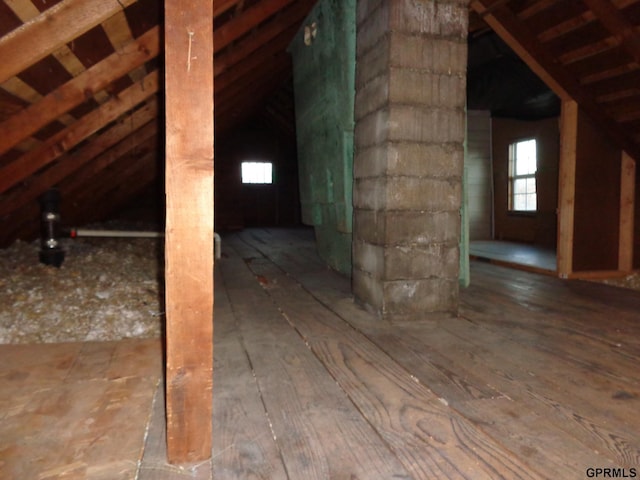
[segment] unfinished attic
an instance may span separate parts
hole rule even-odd
[[[640,149],[640,0],[24,0],[0,0],[0,478],[14,479],[522,479],[635,478],[640,470],[640,230],[637,161]]]

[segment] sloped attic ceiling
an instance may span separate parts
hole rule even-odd
[[[5,246],[17,238],[33,236],[39,229],[38,196],[53,186],[60,189],[66,205],[74,205],[74,217],[88,221],[99,218],[158,179],[161,173],[162,123],[159,119],[162,109],[162,1],[155,0],[0,0],[0,172],[0,246]],[[264,109],[265,104],[278,98],[277,90],[290,88],[291,64],[286,48],[316,0],[215,0],[214,5],[216,132],[218,138],[262,109],[262,117],[272,115],[277,128],[281,117],[278,104]]]
[[[563,100],[574,99],[611,139],[635,158],[640,158],[640,0],[472,0],[470,4],[473,14],[470,19],[471,35],[481,34],[486,22],[509,46]]]
[[[560,112],[560,99],[493,31],[482,31],[469,37],[469,58],[467,76],[467,109],[472,110],[490,110],[493,117],[501,117],[522,120],[533,120],[557,116]]]
[[[39,212],[36,198],[47,189],[56,185],[79,218],[91,221],[134,195],[161,175],[162,122],[157,120],[162,109],[161,41],[162,1],[155,0],[0,0],[0,247],[37,233]],[[561,99],[574,98],[620,146],[637,158],[640,147],[640,0],[471,0],[470,35],[475,39],[491,27]],[[291,61],[284,50],[316,0],[215,0],[215,55],[216,135],[219,140],[247,118],[257,116],[292,132],[275,101],[290,96]],[[276,91],[288,92],[283,98]]]

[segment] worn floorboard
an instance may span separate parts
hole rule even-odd
[[[214,385],[215,399],[213,405],[213,447],[212,456],[213,478],[218,479],[232,478],[261,479],[287,479],[287,474],[267,416],[249,356],[245,348],[222,277],[218,270],[215,284],[216,294],[215,298]],[[233,284],[233,280],[227,277],[227,282]]]
[[[259,280],[285,312],[296,286],[344,321],[442,399],[452,414],[461,416],[529,469],[544,478],[586,478],[586,468],[595,466],[636,468],[640,462],[640,402],[638,356],[640,295],[634,292],[583,282],[566,282],[553,278],[475,262],[472,269],[472,287],[462,293],[461,318],[445,321],[420,322],[413,325],[390,326],[376,321],[350,298],[348,280],[318,264],[311,237],[301,238],[299,232],[252,230],[250,235],[243,231],[233,242],[244,255],[254,258],[250,264]],[[312,309],[297,308],[300,318],[311,315]],[[309,257],[306,269],[303,258]]]
[[[0,478],[71,479],[303,479],[586,479],[588,468],[640,469],[640,294],[594,283],[569,281],[472,261],[472,286],[462,291],[459,318],[390,325],[377,319],[352,299],[349,280],[331,270],[318,258],[312,230],[254,229],[223,237],[223,257],[216,265],[213,419],[213,445],[211,461],[177,467],[166,463],[165,411],[160,340],[0,347]]]
[[[506,478],[542,478],[530,468],[463,417],[450,409],[445,402],[372,342],[312,296],[267,260],[255,258],[248,264],[258,278],[264,278],[265,288],[293,326],[366,419],[386,442],[414,478],[496,478],[496,474]],[[231,240],[230,245],[242,251],[243,246]]]
[[[141,459],[136,480],[181,480],[187,478],[198,480],[211,480],[212,476],[211,460],[191,464],[175,465],[168,463],[167,458],[166,425],[165,390],[164,383],[160,382],[156,390],[150,418],[148,424],[148,431],[144,446],[144,452]]]
[[[246,266],[245,261],[227,247],[227,257],[220,267],[223,279],[247,354],[250,360],[278,449],[281,455],[289,478],[321,479],[334,478],[407,478],[407,474],[400,463],[384,442],[327,372],[325,367],[314,355],[280,310]]]

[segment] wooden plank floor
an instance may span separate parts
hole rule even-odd
[[[213,441],[212,460],[193,465],[167,465],[160,341],[73,344],[46,346],[2,346],[0,352],[0,478],[114,478],[148,480],[212,479],[586,479],[590,468],[640,469],[640,294],[599,284],[559,279],[472,261],[472,286],[462,291],[459,318],[394,325],[383,323],[352,301],[349,280],[328,269],[317,256],[311,230],[257,229],[223,237],[223,257],[216,265],[213,419]]]
[[[316,255],[312,233],[306,230],[259,229],[225,237],[217,281],[216,367],[214,373],[214,403],[220,402],[214,415],[214,478],[468,478],[515,478],[584,479],[588,468],[640,468],[640,294],[600,285],[572,282],[482,263],[472,263],[472,286],[461,294],[460,318],[390,326],[377,320],[352,301],[349,281],[326,268]]]
[[[471,241],[469,247],[469,251],[472,258],[487,260],[497,264],[532,271],[539,273],[554,274],[557,270],[557,260],[555,250],[535,245],[513,242],[490,240],[488,241]]]

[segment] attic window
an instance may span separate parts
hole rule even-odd
[[[537,208],[536,175],[537,167],[537,147],[535,139],[527,139],[510,144],[509,149],[510,166],[509,167],[509,210],[517,212],[535,212]]]
[[[273,170],[271,162],[243,162],[241,167],[242,169],[242,184],[273,184],[273,179],[272,172]]]

